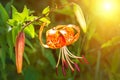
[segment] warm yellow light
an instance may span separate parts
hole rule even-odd
[[[118,4],[117,6],[117,1],[115,0],[97,0],[95,3],[94,8],[93,6],[94,11],[97,15],[110,18],[110,17],[114,16],[117,12]]]
[[[101,12],[102,13],[106,15],[107,14],[114,14],[115,10],[116,10],[115,3],[112,1],[105,1],[101,2],[101,3],[99,7],[99,9]]]
[[[103,5],[104,10],[109,11],[113,9],[111,8],[115,7],[111,4],[113,3],[107,2],[105,2]]]

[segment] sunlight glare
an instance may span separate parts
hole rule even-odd
[[[103,6],[106,11],[108,11],[112,10],[113,5],[110,3],[107,2],[103,4],[105,6]]]
[[[114,16],[117,12],[117,6],[118,8],[117,1],[115,0],[98,0],[100,1],[96,1],[96,2],[93,8],[94,8],[96,14],[100,16],[108,17],[109,18]]]

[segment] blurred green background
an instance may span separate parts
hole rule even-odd
[[[55,66],[57,61],[58,55],[58,50],[56,50],[46,49],[41,46],[39,42],[38,37],[32,38],[32,39],[28,37],[26,38],[29,39],[29,47],[27,44],[25,47],[25,52],[23,66],[23,73],[21,74],[17,74],[16,69],[16,67],[14,61],[9,58],[9,50],[8,52],[9,47],[8,46],[6,47],[2,45],[0,45],[0,80],[119,80],[120,78],[120,48],[120,1],[118,0],[10,0],[0,0],[0,2],[5,8],[8,13],[8,14],[11,19],[11,8],[7,6],[13,5],[15,6],[17,10],[21,12],[23,10],[24,6],[25,5],[26,5],[28,9],[35,11],[34,15],[40,15],[42,11],[45,7],[50,6],[50,8],[54,9],[58,8],[59,9],[57,11],[50,13],[49,17],[51,22],[49,26],[53,27],[60,24],[72,24],[79,25],[74,14],[70,11],[73,9],[69,9],[68,5],[64,5],[72,2],[77,3],[82,8],[85,18],[87,25],[87,31],[85,34],[81,29],[81,35],[79,40],[75,43],[69,46],[68,45],[69,50],[75,54],[76,55],[81,56],[83,53],[87,59],[89,63],[90,64],[84,64],[78,63],[81,71],[79,72],[75,71],[73,74],[70,70],[67,70],[67,75],[65,76],[62,75],[61,67],[59,67],[59,75],[57,76],[55,72]],[[5,27],[7,23],[2,25],[2,21],[1,19],[0,22],[0,44],[5,43],[5,39],[1,38],[3,37],[2,33],[4,32],[3,25],[5,29]],[[36,26],[35,30],[37,34],[40,26]],[[5,47],[3,51],[2,52],[2,47]],[[1,16],[2,12],[0,12],[0,20]],[[12,54],[14,55],[14,50]],[[47,28],[44,29],[47,30]]]

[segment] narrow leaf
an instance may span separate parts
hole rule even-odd
[[[51,51],[52,50],[47,49],[43,51],[44,53],[43,54],[48,60],[53,67],[54,68],[56,64],[55,60]]]
[[[12,31],[12,36],[13,44],[15,44],[17,33],[18,35],[18,29],[17,28],[13,28]]]
[[[25,52],[23,56],[27,63],[28,64],[30,64],[30,62],[28,57]]]
[[[4,26],[5,25],[7,20],[8,20],[9,17],[5,9],[2,5],[1,3],[0,5],[0,26]]]
[[[28,45],[34,52],[35,49],[30,41],[26,38],[25,41],[27,46]]]
[[[111,71],[114,73],[116,73],[119,69],[120,62],[119,64],[120,54],[119,56],[120,49],[116,49],[114,53],[113,54],[111,61]]]
[[[71,7],[70,6],[66,6],[65,8],[55,10],[55,12],[65,15],[66,15],[70,16],[74,14],[72,10],[71,12]]]
[[[13,4],[13,0],[10,0],[5,6],[5,8],[8,13],[9,14],[11,10],[11,5]]]
[[[82,29],[85,34],[87,30],[86,23],[82,10],[80,6],[74,3],[73,4],[73,10],[77,19],[78,22]]]
[[[108,47],[116,44],[120,43],[120,36],[116,36],[118,37],[115,37],[108,41],[102,44],[101,47],[102,48]]]
[[[5,68],[5,64],[6,56],[7,48],[5,40],[5,36],[3,35],[1,35],[0,40],[0,47],[1,45],[0,53],[0,57],[2,64],[4,70]]]
[[[50,10],[49,6],[45,8],[42,12],[42,14],[44,14],[48,15],[48,14]]]
[[[14,55],[13,49],[14,45],[13,44],[12,35],[12,31],[11,31],[7,33],[7,41],[9,48],[9,53],[11,60],[13,57],[13,53]]]
[[[50,24],[50,20],[45,17],[44,17],[39,20],[48,24],[46,25]]]
[[[15,17],[17,12],[18,12],[16,8],[13,6],[12,7],[12,18],[14,18]]]
[[[28,16],[29,14],[29,9],[26,8],[28,7],[24,6],[23,12],[22,12],[24,16]]]
[[[25,33],[27,34],[32,38],[36,37],[35,36],[35,32],[34,27],[32,24],[30,25],[29,26],[25,28]]]
[[[4,70],[5,68],[5,61],[6,57],[5,48],[4,46],[3,48],[1,48],[0,57],[2,64]]]

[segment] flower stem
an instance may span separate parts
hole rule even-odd
[[[23,31],[26,27],[35,22],[39,20],[40,18],[45,17],[44,13],[42,16],[40,16],[37,18],[29,22],[23,26],[21,31]]]

